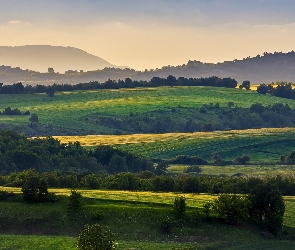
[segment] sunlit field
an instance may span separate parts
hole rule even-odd
[[[216,176],[226,175],[227,176],[232,176],[236,174],[242,174],[248,176],[263,177],[281,175],[286,175],[295,176],[295,165],[249,165],[239,165],[221,166],[207,165],[201,166],[201,174],[205,175]],[[183,173],[188,167],[187,165],[171,165],[168,169],[169,172],[179,174]]]
[[[274,238],[264,238],[256,229],[243,224],[233,225],[220,224],[216,222],[212,223],[200,222],[183,227],[176,226],[171,234],[164,234],[159,228],[163,219],[173,218],[172,205],[175,197],[182,195],[186,197],[188,219],[196,209],[201,209],[204,204],[217,198],[217,195],[203,194],[188,194],[166,193],[140,192],[100,190],[77,190],[87,199],[83,209],[84,213],[83,220],[89,217],[93,223],[96,221],[104,226],[109,226],[117,237],[118,249],[122,250],[139,249],[137,250],[188,249],[262,249],[294,249],[294,242],[287,240],[278,240]],[[0,250],[16,249],[31,250],[48,250],[52,249],[63,250],[75,250],[79,228],[83,228],[83,224],[79,224],[79,220],[73,225],[70,221],[75,219],[67,214],[65,197],[70,194],[70,189],[50,189],[49,191],[57,193],[59,200],[56,204],[29,204],[17,202],[4,202],[0,208],[0,214],[2,221],[6,223],[7,218],[11,219],[15,218],[22,223],[36,223],[40,220],[49,227],[54,226],[61,229],[65,226],[63,233],[54,236],[46,233],[46,228],[42,231],[24,235],[20,234],[6,233],[0,235]],[[295,197],[284,197],[286,208],[284,220],[285,228],[291,232],[295,226],[294,214],[295,208]],[[0,189],[20,193],[20,188],[0,187]],[[97,212],[102,216],[95,220],[91,217]],[[76,227],[73,232],[69,225]]]
[[[292,151],[295,140],[295,128],[264,128],[260,129],[239,130],[227,131],[184,133],[152,134],[120,135],[114,135],[68,136],[60,136],[54,137],[64,143],[79,141],[82,146],[94,147],[101,145],[112,145],[127,151],[153,158],[172,158],[178,155],[190,155],[199,156],[211,160],[213,152],[219,152],[221,156],[227,159],[232,159],[245,153],[249,155],[253,161],[257,162],[261,161],[263,162],[279,160],[281,154],[287,154]]]
[[[279,102],[284,104],[288,104],[291,108],[295,108],[295,100],[280,98],[267,95],[261,95],[254,91],[249,91],[237,89],[210,87],[162,87],[158,88],[142,88],[130,89],[108,90],[84,91],[62,92],[56,92],[54,97],[49,97],[45,94],[23,95],[1,95],[0,106],[0,111],[7,107],[16,108],[22,111],[29,111],[38,115],[40,124],[58,126],[81,131],[81,135],[85,131],[92,132],[91,134],[96,134],[99,132],[107,133],[113,131],[96,124],[88,123],[85,119],[88,115],[105,114],[113,114],[128,115],[132,112],[138,112],[140,113],[155,110],[181,106],[183,107],[200,108],[203,104],[218,103],[222,107],[226,107],[229,102],[234,102],[235,105],[242,107],[249,107],[254,103],[259,102],[265,106]],[[27,125],[29,122],[29,116],[0,116],[0,123],[19,125]]]

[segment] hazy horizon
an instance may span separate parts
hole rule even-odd
[[[215,63],[252,56],[266,52],[282,51],[287,52],[295,49],[295,5],[293,0],[181,0],[124,0],[81,1],[75,0],[52,1],[34,0],[23,1],[19,0],[0,0],[1,5],[0,14],[0,29],[1,35],[0,46],[45,45],[72,47],[78,48],[118,66],[127,66],[140,70],[160,67],[168,65],[177,65],[185,63],[189,60],[196,60]]]

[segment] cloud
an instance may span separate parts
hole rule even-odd
[[[12,20],[8,22],[10,23],[8,24],[17,25],[24,23],[23,22],[19,20]]]

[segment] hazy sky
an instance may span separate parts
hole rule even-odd
[[[0,0],[0,45],[4,46],[33,45],[40,45],[45,44],[76,47],[98,56],[116,65],[133,67],[137,69],[154,68],[166,65],[179,65],[185,63],[189,60],[198,60],[206,62],[219,62],[253,56],[267,52],[281,51],[285,52],[295,50],[295,0],[49,0]]]

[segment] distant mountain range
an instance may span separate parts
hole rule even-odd
[[[288,53],[277,52],[273,53],[264,53],[262,56],[258,55],[255,57],[248,57],[241,60],[226,61],[222,63],[212,64],[214,63],[203,63],[199,61],[190,61],[186,64],[178,66],[173,66],[163,67],[157,70],[144,72],[137,75],[136,78],[141,79],[149,79],[154,76],[165,77],[170,74],[176,77],[183,76],[188,78],[191,77],[202,77],[217,76],[222,78],[227,77],[235,78],[240,83],[245,80],[249,80],[253,83],[266,83],[280,81],[288,81],[295,82],[295,52],[292,51]]]
[[[159,69],[139,71],[125,67],[118,67],[98,57],[89,54],[79,49],[70,47],[34,45],[29,46],[11,47],[0,46],[0,66],[0,82],[7,84],[11,84],[17,82],[22,82],[26,84],[33,84],[67,83],[74,84],[93,81],[103,82],[110,78],[115,80],[124,79],[128,77],[138,80],[149,80],[154,76],[166,78],[169,74],[178,77],[195,78],[215,76],[222,77],[230,77],[235,79],[240,83],[245,80],[249,80],[252,83],[265,83],[281,81],[295,82],[295,52],[293,51],[286,53],[279,52],[271,53],[267,53],[253,57],[249,57],[239,60],[227,61],[215,64],[211,63],[205,63],[195,60],[179,66],[165,66]],[[66,73],[57,73],[57,71]]]
[[[29,69],[42,72],[47,72],[49,67],[53,68],[55,71],[63,73],[68,70],[82,70],[86,71],[93,70],[102,69],[106,67],[115,67],[112,64],[96,56],[90,54],[82,50],[76,48],[70,47],[55,46],[45,45],[28,45],[24,46],[18,46],[12,47],[4,46],[0,46],[0,65],[4,65],[8,66],[19,67],[23,69]]]

